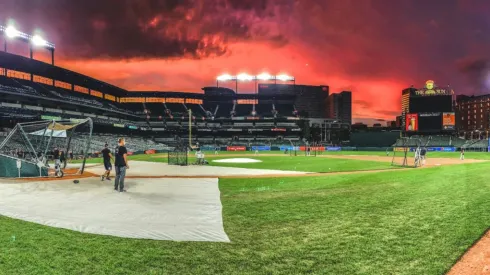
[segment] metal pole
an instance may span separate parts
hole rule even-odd
[[[19,128],[21,131],[23,137],[27,142],[30,148],[34,154],[34,155],[37,161],[37,155],[35,151],[33,146],[32,145],[25,132],[22,126],[18,124]]]
[[[48,142],[45,149],[44,155],[47,156],[47,151],[51,143],[52,138],[54,131],[54,130],[56,123],[54,119],[52,121],[52,125],[51,134],[50,134]],[[46,126],[49,127],[49,126],[50,125]]]
[[[84,123],[88,122],[89,124],[90,129],[89,138],[86,143],[83,159],[82,166],[80,170],[80,174],[83,174],[86,163],[86,157],[90,148],[92,135],[93,129],[93,122],[91,118],[87,118],[87,119]]]
[[[55,66],[53,65],[55,65],[54,52],[56,50],[52,49],[51,48],[52,60],[51,65]]]
[[[4,39],[4,52],[8,53],[7,52],[7,41],[6,37],[4,37],[5,41]],[[4,70],[5,76],[7,76],[7,70],[5,67]]]
[[[2,149],[9,140],[14,134],[17,130],[19,128],[20,128],[19,124],[17,124],[14,128],[8,135],[0,144],[0,149]]]
[[[192,123],[191,125],[192,119],[192,110],[190,109],[188,109],[189,119],[189,147],[192,148],[192,141],[191,143],[192,137],[191,137],[192,135]]]

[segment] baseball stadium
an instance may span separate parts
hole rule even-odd
[[[489,250],[490,203],[488,122],[481,122],[490,101],[487,97],[456,100],[451,88],[439,88],[429,80],[422,89],[410,88],[402,92],[402,126],[398,129],[360,131],[351,127],[351,122],[327,118],[328,86],[299,85],[293,76],[259,73],[255,76],[244,74],[217,76],[217,86],[197,88],[195,93],[172,91],[129,91],[54,64],[55,44],[2,25],[0,32],[10,39],[19,39],[51,52],[52,64],[9,53],[6,45],[0,59],[0,274],[383,274],[488,274],[490,263]],[[115,172],[103,157],[106,148],[114,155],[119,142],[127,149],[125,190],[114,190]],[[242,93],[221,83],[237,84],[240,80],[254,83],[255,90]]]

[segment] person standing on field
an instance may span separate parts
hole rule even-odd
[[[464,148],[461,148],[460,159],[460,160],[464,160],[464,155],[465,151]]]
[[[117,191],[122,192],[127,192],[124,188],[124,182],[127,168],[129,170],[129,166],[127,158],[127,150],[125,146],[125,139],[120,137],[119,141],[119,145],[116,147],[115,152],[115,168],[116,172],[115,185],[114,189]]]
[[[103,156],[103,159],[105,171],[103,175],[101,175],[101,181],[105,181],[103,180],[105,179],[110,181],[110,175],[112,168],[111,160],[113,160],[113,157],[110,150],[108,148],[108,144],[105,144],[104,148],[101,152]]]

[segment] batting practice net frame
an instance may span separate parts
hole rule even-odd
[[[33,122],[18,123],[9,133],[5,139],[0,144],[0,177],[47,177],[56,174],[59,176],[63,174],[68,175],[76,175],[83,174],[92,139],[93,123],[92,119],[88,118],[86,119],[56,120],[48,120]],[[56,150],[63,152],[65,159],[64,163],[53,160],[53,152]],[[69,158],[69,155],[73,155],[77,162],[63,171],[66,162]]]
[[[401,167],[410,167],[415,168],[421,166],[422,162],[420,156],[421,147],[424,146],[420,139],[405,137],[401,137],[393,146],[392,162],[391,163],[392,166]],[[413,160],[409,158],[409,151],[410,153],[413,147],[414,156]]]
[[[178,145],[172,150],[168,152],[168,164],[171,165],[187,166],[188,164],[188,147],[184,145]]]

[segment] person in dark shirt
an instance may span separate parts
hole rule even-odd
[[[426,161],[426,159],[427,149],[424,147],[423,147],[420,152],[421,162],[422,160],[422,166],[425,165]]]
[[[73,151],[70,151],[69,154],[71,162],[72,160],[73,162]]]
[[[101,181],[104,181],[104,179],[111,180],[110,177],[110,173],[112,169],[111,159],[112,161],[113,159],[111,152],[108,148],[108,144],[105,144],[104,148],[101,152],[103,157],[103,161],[105,169],[105,171],[103,175],[101,175]]]
[[[127,192],[124,188],[124,179],[126,174],[126,170],[129,169],[129,166],[127,158],[127,150],[125,146],[125,139],[120,137],[119,141],[119,145],[116,147],[115,152],[115,167],[116,173],[115,186],[114,190],[121,192]]]
[[[60,150],[59,152],[58,148],[55,148],[53,151],[53,159],[55,160],[59,160],[60,158]]]
[[[66,157],[64,151],[62,151],[64,150],[60,151],[60,163],[61,163],[63,168],[66,168]]]

